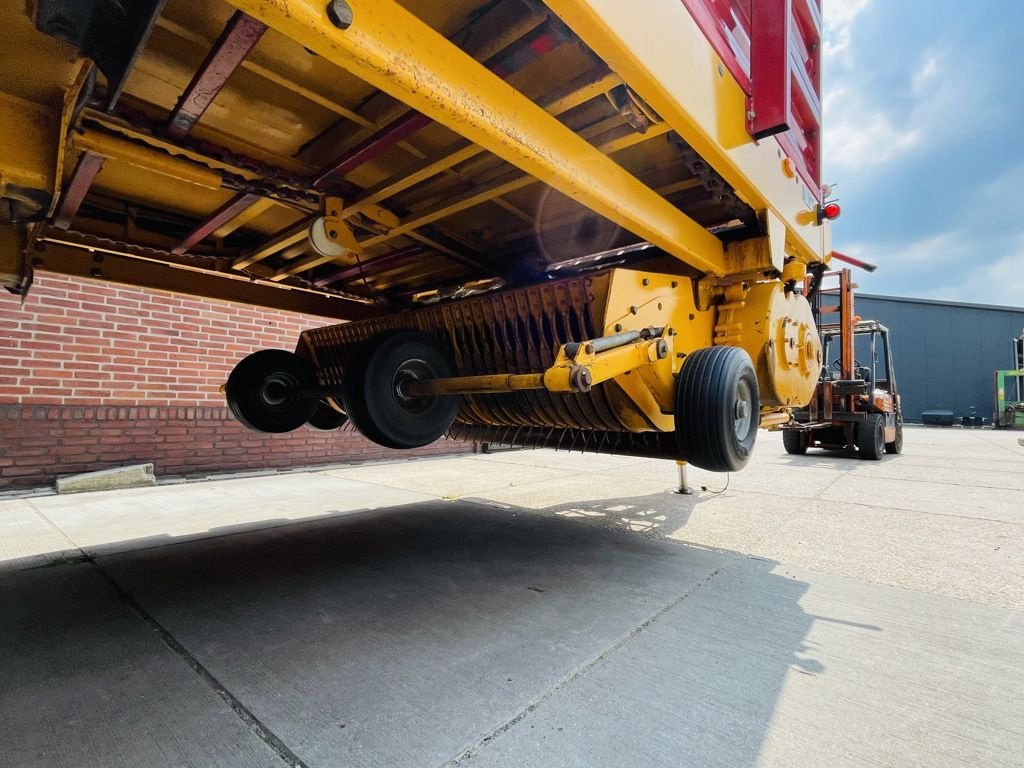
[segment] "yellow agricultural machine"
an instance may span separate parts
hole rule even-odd
[[[487,442],[672,458],[717,471],[745,465],[759,428],[780,426],[811,399],[823,362],[818,333],[803,288],[806,274],[830,262],[828,223],[840,212],[820,178],[821,0],[208,0],[32,0],[0,6],[6,49],[0,64],[0,280],[15,293],[29,290],[34,270],[45,270],[316,313],[344,321],[302,334],[295,351],[265,350],[238,363],[224,389],[236,417],[254,429],[275,432],[350,422],[369,439],[394,448],[421,446],[445,435]]]

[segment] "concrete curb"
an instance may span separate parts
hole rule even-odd
[[[153,463],[140,464],[67,476],[57,478],[55,484],[57,493],[72,493],[152,486],[156,485]]]

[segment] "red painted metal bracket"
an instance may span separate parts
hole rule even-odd
[[[791,90],[790,65],[790,38],[789,31],[792,15],[792,0],[760,0],[753,6],[750,73],[751,87],[748,102],[748,131],[755,139],[759,140],[790,130]]]
[[[172,138],[181,138],[189,134],[193,128],[220,92],[230,77],[259,41],[267,29],[265,25],[238,10],[232,17],[180,98],[170,117],[166,131]]]
[[[258,195],[246,193],[242,193],[234,197],[222,206],[196,228],[189,233],[171,252],[178,255],[185,253],[190,248],[200,242],[219,228],[235,218],[260,199]]]
[[[67,230],[70,225],[97,175],[103,166],[105,158],[100,155],[86,151],[81,154],[71,177],[63,191],[60,205],[54,217],[53,225],[57,228]]]
[[[422,246],[412,246],[402,249],[393,251],[364,262],[360,265],[350,266],[314,282],[317,286],[322,287],[380,273],[395,266],[405,263],[427,252]]]

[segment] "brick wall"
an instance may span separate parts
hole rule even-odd
[[[0,292],[0,487],[46,485],[57,475],[153,460],[158,474],[194,475],[219,471],[308,465],[463,451],[469,446],[444,440],[419,451],[399,452],[379,448],[350,430],[323,432],[305,428],[281,436],[249,432],[232,419],[218,390],[235,362],[250,352],[269,347],[292,349],[301,330],[334,322],[328,319],[41,273],[23,306],[19,297]]]

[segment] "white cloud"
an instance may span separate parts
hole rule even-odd
[[[963,269],[959,273],[965,278],[939,288],[935,294],[935,298],[1019,307],[1024,306],[1024,236],[1019,236],[1013,248],[1003,256],[987,264],[975,265],[962,265]]]
[[[824,139],[824,153],[826,172],[831,180],[838,181],[848,171],[882,165],[919,145],[921,134],[920,128],[899,128],[898,121],[885,110],[883,99],[865,88],[853,66],[857,50],[854,26],[857,19],[870,5],[871,0],[825,0],[823,10],[825,29],[824,53],[826,57],[825,88],[823,101]]]
[[[912,87],[915,94],[920,95],[936,80],[941,70],[940,60],[938,55],[934,53],[930,53],[925,56],[921,65],[912,77]]]
[[[853,25],[857,17],[868,5],[871,0],[825,0],[823,6],[824,28],[824,46],[823,50],[826,57],[833,60],[849,54],[852,30]]]
[[[826,95],[823,106],[825,118],[824,155],[829,173],[836,171],[856,170],[885,163],[919,145],[922,134],[919,128],[899,129],[885,112],[868,104],[863,94],[846,86],[839,86],[830,90]]]
[[[858,243],[839,249],[844,253],[877,264],[879,270],[874,273],[855,272],[855,279],[862,292],[933,299],[1014,306],[1024,306],[1024,231],[1018,231],[992,241],[979,238],[977,228],[968,221],[954,228],[905,243]]]

